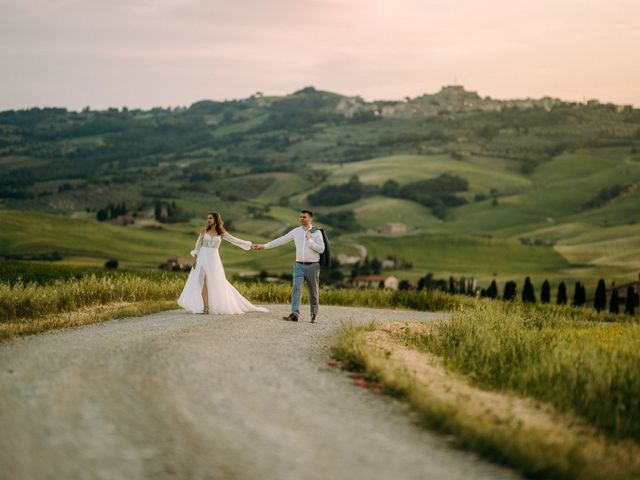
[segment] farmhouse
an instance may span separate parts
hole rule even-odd
[[[383,233],[398,234],[403,234],[407,233],[408,229],[406,224],[398,222],[391,222],[384,225],[383,230],[382,228]]]
[[[394,290],[398,290],[399,281],[394,275],[377,274],[375,275],[357,275],[353,280],[354,287],[359,288],[382,288]]]

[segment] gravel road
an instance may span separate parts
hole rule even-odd
[[[341,324],[377,320],[430,319],[436,316],[428,313],[339,307],[321,307],[320,323],[280,321],[280,316],[289,312],[286,306],[271,305],[269,313],[253,313],[240,316],[202,316],[173,311],[29,337],[0,344],[0,478],[7,479],[360,479],[485,479],[516,478],[515,473],[449,447],[445,439],[416,426],[405,404],[355,387],[346,373],[325,366],[332,341]]]

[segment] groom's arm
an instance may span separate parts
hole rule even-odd
[[[294,230],[291,230],[286,234],[267,243],[263,245],[264,250],[265,249],[269,249],[277,247],[293,241],[293,234]]]

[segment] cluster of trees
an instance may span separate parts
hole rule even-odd
[[[363,275],[380,274],[384,268],[384,261],[375,257],[371,259],[367,256],[361,263],[354,265],[351,271],[351,276],[354,277],[358,275]],[[391,263],[394,270],[410,270],[414,267],[412,263],[402,258],[400,258],[394,255],[390,255],[385,259]]]
[[[102,222],[115,219],[119,216],[128,213],[125,201],[121,202],[123,203],[117,204],[110,203],[104,208],[99,209],[96,214],[96,220]]]
[[[447,208],[463,205],[467,203],[465,199],[456,195],[456,193],[469,191],[469,185],[467,180],[454,174],[444,173],[437,177],[430,179],[413,182],[400,186],[395,180],[388,180],[383,184],[381,193],[387,196],[412,200],[425,206],[431,209],[432,213],[436,216],[441,219],[445,217]]]
[[[454,174],[444,173],[435,178],[408,183],[402,186],[393,180],[387,180],[381,187],[373,185],[364,185],[355,174],[346,184],[328,185],[320,189],[315,193],[308,196],[308,201],[313,205],[341,205],[353,202],[367,196],[377,195],[381,194],[393,198],[409,199],[428,207],[439,218],[445,218],[447,208],[462,205],[468,203],[465,199],[456,195],[456,193],[468,191],[469,185],[467,180]]]
[[[598,312],[608,309],[610,313],[618,314],[621,310],[621,306],[624,305],[624,313],[633,315],[639,303],[639,297],[632,284],[628,286],[625,297],[620,296],[617,288],[612,284],[610,300],[607,304],[607,292],[604,279],[600,279],[595,292],[594,307]],[[526,277],[521,294],[521,300],[525,303],[536,303],[537,299],[534,286],[529,277]],[[579,281],[575,283],[571,306],[584,306],[586,302],[586,287]],[[510,301],[517,299],[517,284],[513,281],[506,281],[501,300]],[[569,301],[567,289],[565,282],[560,282],[555,298],[555,303],[559,305],[566,305]],[[550,284],[545,278],[540,290],[540,303],[552,303],[552,296]],[[497,284],[494,279],[487,289],[481,289],[480,296],[493,299],[500,298]]]
[[[460,294],[471,295],[475,294],[476,284],[476,279],[472,277],[466,277],[454,278],[452,275],[448,280],[434,277],[433,273],[429,272],[426,276],[420,278],[417,283],[417,290],[433,290],[435,289],[454,294]]]
[[[616,184],[613,186],[601,189],[594,197],[582,205],[582,209],[589,209],[598,208],[604,206],[622,195],[636,188],[631,184],[626,185]]]
[[[185,211],[177,205],[175,201],[170,202],[156,201],[154,207],[154,217],[158,222],[165,223],[177,223],[189,221],[192,216],[190,213]]]
[[[383,136],[378,140],[377,145],[383,147],[400,148],[404,146],[417,146],[424,143],[444,144],[455,139],[455,137],[450,134],[445,133],[442,129],[437,128],[426,131],[406,132],[401,133],[389,134]]]
[[[341,98],[337,95],[319,91],[312,87],[306,87],[291,95],[274,102],[268,107],[269,115],[265,121],[255,131],[285,130],[290,131],[306,130],[318,123],[345,123],[346,117],[336,111],[335,107]]]
[[[308,201],[313,205],[326,205],[330,206],[347,204],[358,200],[366,196],[371,196],[379,193],[379,188],[375,186],[368,186],[360,182],[359,177],[355,174],[345,184],[328,185],[321,188],[315,193],[308,195]]]
[[[26,168],[19,168],[7,173],[0,175],[0,198],[26,199],[33,197],[25,190],[35,183],[36,179],[32,171]]]
[[[354,232],[362,229],[356,219],[354,211],[350,210],[345,210],[332,213],[323,217],[323,223],[324,223],[340,232]]]
[[[620,314],[621,306],[624,302],[624,313],[633,315],[635,312],[635,307],[639,305],[640,301],[639,296],[640,292],[636,292],[632,285],[627,285],[626,294],[624,298],[620,297],[618,290],[613,281],[611,288],[611,295],[608,304],[609,313]],[[598,312],[605,310],[607,307],[607,292],[604,279],[600,279],[595,292],[594,307]]]

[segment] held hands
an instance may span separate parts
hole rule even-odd
[[[256,244],[252,243],[251,249],[254,250],[263,250],[265,249],[264,244]]]

